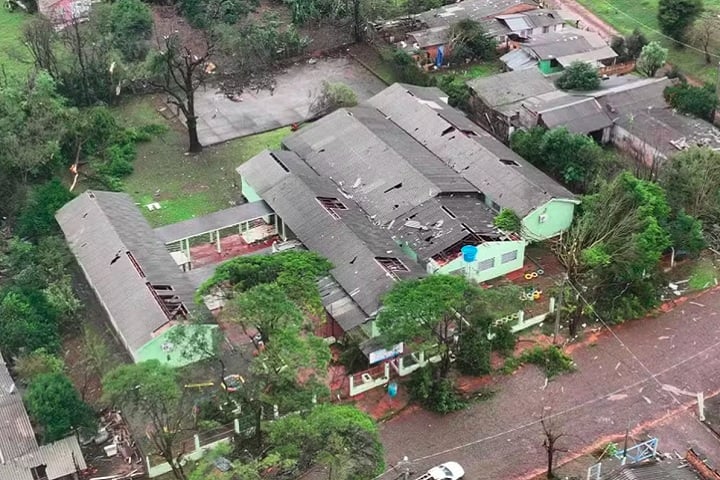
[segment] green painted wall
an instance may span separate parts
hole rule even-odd
[[[523,236],[526,240],[533,241],[537,241],[551,238],[568,229],[572,221],[576,202],[565,200],[554,199],[539,207],[522,219],[523,229]]]
[[[174,326],[156,337],[139,349],[136,353],[136,362],[140,362],[154,359],[174,367],[181,367],[202,360],[204,356],[200,355],[188,358],[182,355],[178,348],[172,348],[172,344],[169,340],[169,333],[178,326]],[[185,328],[191,328],[206,329],[209,342],[213,342],[211,336],[214,329],[219,327],[216,325],[209,324],[207,325],[192,325]],[[162,346],[166,346],[165,350]]]
[[[244,177],[241,177],[241,191],[243,195],[249,203],[262,200],[262,199],[255,191],[246,181]]]
[[[544,60],[540,60],[538,66],[542,73],[546,74],[550,74],[558,72],[563,70],[563,67],[561,65],[557,65],[553,66],[551,58]]]
[[[481,282],[493,279],[522,268],[524,259],[525,241],[521,240],[518,241],[509,241],[487,242],[477,245],[478,249],[477,260],[470,267],[470,279],[476,282]],[[434,273],[439,274],[450,274],[466,268],[466,264],[460,256],[458,258],[436,270]],[[510,254],[513,252],[517,252],[514,259],[503,259],[503,254]],[[492,259],[492,267],[480,269],[480,268],[487,265]],[[433,268],[429,265],[429,269]]]

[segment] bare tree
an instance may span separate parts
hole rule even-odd
[[[703,49],[706,63],[710,64],[712,60],[710,51],[711,47],[717,48],[717,33],[720,28],[720,11],[713,9],[709,9],[704,11],[700,17],[693,23],[689,33],[689,38],[692,43]]]
[[[169,96],[169,103],[176,106],[184,116],[189,138],[189,152],[197,153],[201,151],[203,147],[199,140],[197,130],[197,116],[195,108],[195,94],[199,87],[203,85],[214,68],[210,61],[215,52],[215,40],[212,35],[206,34],[204,51],[193,51],[188,45],[183,45],[177,32],[173,32],[158,42],[160,51],[153,56],[150,61],[150,76],[149,83],[153,86],[160,89]]]
[[[558,441],[566,435],[560,431],[551,418],[546,416],[546,411],[544,408],[543,410],[540,421],[544,436],[543,445],[546,451],[547,457],[547,471],[546,473],[547,479],[555,479],[553,471],[556,453],[563,452],[567,452],[567,449],[563,449],[558,446]]]

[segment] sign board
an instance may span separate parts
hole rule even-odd
[[[397,356],[402,354],[404,350],[404,345],[402,341],[391,348],[390,350],[385,349],[381,349],[370,352],[369,357],[369,362],[371,365]]]

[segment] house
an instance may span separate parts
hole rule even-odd
[[[485,28],[486,32],[496,40],[500,46],[506,48],[511,40],[520,41],[542,33],[561,31],[565,25],[560,15],[555,11],[540,8],[539,4],[530,0],[466,0],[433,9],[413,16],[408,19],[390,21],[379,27],[379,31],[392,43],[407,52],[420,58],[429,60],[439,66],[449,57],[451,46],[448,38],[452,27],[462,20],[471,20],[479,22]]]
[[[38,12],[53,23],[56,29],[60,30],[71,24],[74,21],[84,21],[88,19],[90,10],[92,4],[92,0],[38,0]]]
[[[174,349],[168,335],[174,327],[191,319],[204,320],[209,313],[205,307],[194,303],[194,289],[164,245],[157,237],[128,194],[87,190],[61,208],[56,214],[56,218],[65,236],[69,247],[112,324],[119,339],[136,363],[153,358],[179,367],[200,358],[186,358]],[[197,328],[214,329],[216,325],[198,323]]]
[[[450,106],[440,89],[394,85],[357,107],[338,110],[291,135],[283,141],[284,150],[261,153],[238,168],[245,198],[263,198],[286,226],[287,238],[295,238],[333,262],[333,302],[324,302],[329,313],[346,332],[362,325],[369,336],[376,334],[368,322],[378,311],[382,295],[392,288],[395,281],[436,273],[461,273],[480,283],[522,268],[526,241],[552,237],[569,227],[576,202],[572,194],[540,172]],[[501,232],[493,226],[493,218],[502,207],[513,209],[523,221],[522,233]],[[466,245],[478,246],[478,260],[469,265],[464,262],[459,249]]]
[[[78,473],[87,467],[76,436],[71,436],[47,445],[38,445],[30,420],[23,404],[21,396],[11,377],[4,360],[0,354],[0,480],[78,480]]]
[[[561,31],[541,34],[533,36],[522,42],[513,42],[514,49],[502,56],[500,60],[504,63],[506,70],[519,70],[531,68],[539,68],[541,72],[547,75],[560,72],[572,63],[578,61],[585,62],[599,68],[613,64],[618,55],[597,33],[578,29],[567,27]]]
[[[541,126],[549,129],[563,127],[572,132],[590,135],[600,143],[611,143],[649,166],[690,146],[704,146],[720,150],[720,130],[703,120],[677,113],[667,105],[663,96],[664,89],[672,84],[672,80],[665,78],[640,78],[630,75],[615,77],[603,80],[598,90],[587,92],[569,92],[558,90],[551,81],[535,68],[504,73],[499,75],[472,80],[467,83],[472,92],[470,100],[472,118],[507,144],[514,129]]]

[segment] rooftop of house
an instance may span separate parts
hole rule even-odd
[[[394,84],[367,101],[380,111],[393,123],[398,126],[474,187],[475,191],[481,192],[499,206],[512,209],[521,217],[554,198],[575,200],[573,194],[497,140],[457,110],[447,105],[445,94],[437,88],[416,87],[399,84]]]
[[[421,22],[429,27],[445,26],[454,24],[465,19],[472,19],[478,21],[499,15],[519,13],[525,11],[538,9],[539,5],[531,0],[465,0],[444,6],[421,13],[416,16]]]
[[[53,480],[75,472],[76,468],[85,469],[86,465],[77,440],[73,435],[48,445],[38,446],[29,417],[25,409],[21,396],[14,383],[3,358],[0,353],[0,457],[2,461],[0,465],[0,479],[31,480],[35,478],[30,469],[42,465],[48,466],[46,471],[48,479]]]
[[[699,480],[702,478],[682,460],[672,460],[648,461],[624,466],[602,477],[603,480]]]
[[[329,281],[326,291],[332,305],[347,316],[337,321],[347,330],[373,316],[379,307],[380,298],[397,279],[423,276],[424,269],[398,247],[398,243],[408,246],[423,261],[464,242],[477,243],[506,238],[491,225],[495,212],[485,205],[485,195],[499,207],[513,208],[521,216],[555,198],[573,199],[572,194],[475,125],[459,111],[446,105],[447,99],[439,89],[394,84],[359,107],[341,109],[301,129],[282,141],[286,150],[262,153],[237,168],[244,179],[282,219],[304,245],[329,259],[334,265],[332,275],[345,292],[363,310],[360,315]]]
[[[174,320],[184,318],[191,310],[202,316],[207,312],[194,304],[194,289],[179,269],[167,250],[142,215],[129,195],[122,193],[95,191],[86,191],[58,210],[56,217],[70,247],[91,286],[95,291],[131,355],[135,358],[138,350],[152,339],[154,333]]]
[[[358,205],[355,201],[344,194],[333,181],[301,166],[305,162],[293,152],[273,152],[265,151],[237,168],[238,172],[283,220],[300,241],[309,249],[318,252],[333,263],[332,275],[363,311],[366,317],[355,319],[360,321],[373,316],[378,310],[381,295],[388,291],[396,279],[419,277],[424,273],[423,269],[406,257],[393,240],[388,230],[379,227]]]
[[[551,79],[541,73],[537,68],[512,71],[491,76],[477,78],[467,81],[468,87],[489,106],[498,110],[513,113],[517,111],[517,106],[525,99],[557,90]]]

